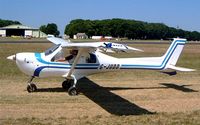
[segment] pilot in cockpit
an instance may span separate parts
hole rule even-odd
[[[78,50],[70,50],[70,55],[66,57],[65,58],[66,61],[68,61],[76,57],[78,53]]]
[[[70,55],[66,56],[67,57],[60,58],[55,61],[60,62],[65,62],[63,61],[73,62],[73,61],[77,55],[78,54],[78,50],[70,50]]]

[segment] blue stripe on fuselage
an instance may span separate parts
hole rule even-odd
[[[185,45],[185,42],[187,41],[176,40],[178,41],[175,41],[167,54],[163,61],[160,65],[127,65],[125,64],[121,66],[121,69],[135,69],[133,68],[142,69],[146,68],[151,69],[158,69],[159,70],[164,69],[164,68],[168,62],[172,55],[176,49],[177,46],[180,45]]]
[[[71,65],[73,64],[60,63],[54,62],[49,62],[42,59],[41,54],[42,53],[35,53],[35,58],[36,56],[37,61],[43,64],[46,64],[46,66],[43,66],[39,67],[35,70],[33,75],[35,76],[39,76],[40,73],[43,69],[48,68],[64,69],[71,69]],[[97,69],[99,65],[100,64],[77,64],[75,68],[76,69]]]
[[[130,64],[132,65],[126,64],[122,64],[120,69],[135,69],[133,68],[142,69],[146,68],[149,69],[157,69],[159,70],[164,68],[171,57],[173,53],[178,45],[184,45],[186,41],[178,40],[176,41],[175,41],[169,51],[161,64],[162,65],[138,65]],[[70,69],[72,64],[59,63],[53,62],[48,62],[42,59],[41,54],[42,53],[35,53],[35,56],[38,61],[43,64],[47,64],[49,66],[42,66],[37,68],[34,72],[34,76],[39,76],[40,72],[45,68],[51,68]],[[98,69],[99,65],[100,64],[77,64],[75,68],[76,69]]]
[[[42,66],[38,68],[34,71],[34,76],[37,76],[38,77],[40,73],[43,69],[48,68],[61,69],[69,69],[72,67],[67,67],[53,66]],[[76,69],[96,69],[99,67],[76,67]]]

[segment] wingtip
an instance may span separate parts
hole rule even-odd
[[[131,47],[128,46],[128,49],[135,51],[141,52],[145,52],[143,50]]]

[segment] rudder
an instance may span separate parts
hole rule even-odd
[[[180,56],[185,44],[187,40],[186,39],[174,38],[174,39],[171,45],[167,51],[164,55],[163,58],[164,56],[165,61],[167,61],[165,67],[165,68],[169,65],[173,65],[175,66]]]

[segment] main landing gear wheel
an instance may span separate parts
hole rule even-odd
[[[64,82],[63,80],[62,87],[62,88],[68,90],[71,86],[71,82],[73,81],[69,80],[65,80]]]
[[[67,87],[70,87],[68,89],[68,93],[70,96],[74,96],[78,95],[78,92],[76,88],[77,79],[76,78],[74,75],[71,75],[72,79],[68,79],[65,81],[69,81],[68,84],[69,85],[71,86],[68,86]],[[63,83],[63,85],[65,85],[65,82],[64,84],[65,80]],[[67,86],[64,86],[65,88]]]
[[[68,94],[71,96],[75,96],[79,94],[78,93],[76,87],[71,86],[68,90]]]
[[[29,93],[33,92],[37,90],[37,86],[34,84],[32,83],[27,86],[27,90]]]

